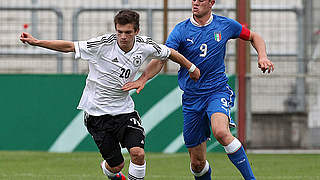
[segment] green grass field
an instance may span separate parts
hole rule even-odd
[[[0,179],[3,180],[99,180],[108,179],[102,173],[99,166],[101,159],[99,153],[89,152],[63,153],[31,152],[26,151],[0,151]],[[320,180],[320,154],[249,154],[248,156],[251,162],[254,173],[258,180]],[[146,180],[192,180],[193,178],[189,170],[189,161],[187,153],[168,154],[146,153],[147,165]],[[213,177],[214,180],[242,180],[241,176],[237,170],[230,162],[225,154],[221,153],[208,153],[208,159],[214,170]],[[126,165],[123,171],[126,174],[129,160],[126,154]]]

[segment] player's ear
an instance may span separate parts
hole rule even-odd
[[[211,2],[210,2],[212,6],[215,4],[215,0],[211,0]]]
[[[137,29],[135,33],[136,35],[139,34],[140,30],[141,29]]]
[[[117,24],[115,22],[114,27],[117,32]]]

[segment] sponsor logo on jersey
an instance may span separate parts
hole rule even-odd
[[[187,37],[187,41],[192,42],[190,43],[194,44],[193,37],[192,39],[188,38]]]
[[[134,57],[133,58],[133,62],[134,66],[138,67],[139,66],[140,66],[142,61],[142,57],[138,55]]]
[[[222,38],[221,33],[222,32],[214,32],[214,37],[215,41],[220,42]]]
[[[119,62],[119,61],[116,56],[112,61],[113,62]]]

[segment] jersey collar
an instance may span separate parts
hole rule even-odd
[[[193,25],[199,27],[207,26],[208,25],[212,22],[213,18],[213,17],[212,13],[209,19],[206,23],[206,24],[202,26],[197,23],[192,14],[192,16],[191,16],[190,20]]]
[[[117,41],[116,46],[119,52],[125,56],[130,56],[132,53],[133,52],[136,50],[137,46],[137,41],[135,36],[133,48],[128,52],[124,52],[120,47],[118,44],[118,43]]]

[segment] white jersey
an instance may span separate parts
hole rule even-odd
[[[116,34],[108,34],[85,41],[74,42],[75,48],[75,57],[76,59],[80,58],[88,61],[89,67],[89,73],[86,80],[86,85],[83,92],[78,108],[84,110],[89,114],[95,116],[99,116],[107,114],[114,115],[126,113],[130,113],[134,111],[134,102],[127,91],[122,91],[121,88],[124,84],[133,80],[138,70],[144,61],[151,59],[159,59],[164,60],[168,58],[171,52],[169,48],[161,44],[155,43],[151,38],[143,36],[136,36],[134,46],[131,51],[126,53],[119,48],[117,41]]]

